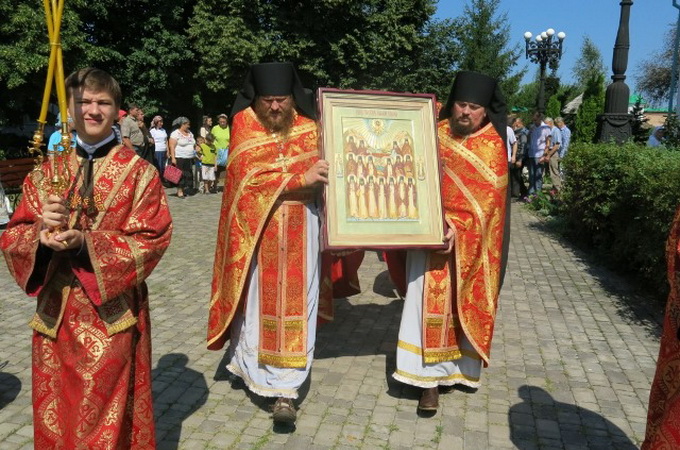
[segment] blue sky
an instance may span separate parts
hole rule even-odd
[[[619,0],[569,0],[544,2],[521,0],[501,0],[498,13],[507,12],[513,44],[519,44],[524,49],[524,32],[529,31],[534,35],[549,28],[565,32],[567,36],[564,45],[564,52],[558,72],[564,83],[573,81],[572,70],[574,63],[579,56],[584,36],[589,36],[601,52],[609,80],[612,74],[611,67],[614,43],[615,43],[621,9]],[[639,65],[655,52],[661,50],[668,26],[677,22],[678,10],[673,5],[673,0],[634,0],[631,9],[629,26],[630,38],[630,47],[626,82],[632,91],[635,86],[634,79],[638,72]],[[439,0],[436,19],[453,18],[461,15],[468,0]],[[529,72],[524,82],[530,81],[535,75],[538,65],[529,63],[522,55],[520,67],[529,66]]]

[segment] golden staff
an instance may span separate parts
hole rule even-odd
[[[41,174],[37,181],[37,188],[62,197],[70,181],[71,136],[68,129],[68,115],[62,50],[60,32],[65,0],[43,0],[50,48],[50,54],[47,75],[37,129],[34,133],[28,152],[36,158],[34,172]],[[62,150],[58,152],[57,148],[48,148],[46,153],[50,163],[50,176],[46,181],[43,167],[44,153],[41,148],[44,144],[45,136],[44,132],[53,83],[55,85],[59,109],[62,120],[61,138],[60,145]]]

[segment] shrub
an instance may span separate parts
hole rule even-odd
[[[568,226],[569,234],[591,247],[599,254],[622,269],[637,272],[661,293],[666,292],[665,244],[674,212],[680,201],[680,151],[644,147],[631,143],[621,146],[613,144],[574,144],[563,162],[566,178],[561,198],[560,212]]]
[[[526,200],[527,205],[532,209],[544,216],[558,216],[561,203],[559,193],[556,189],[552,189],[546,193],[542,191],[535,194],[530,195]]]

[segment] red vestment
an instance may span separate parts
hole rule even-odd
[[[233,116],[231,150],[227,166],[227,178],[221,210],[213,278],[208,327],[208,348],[214,350],[222,348],[229,336],[228,330],[237,311],[242,305],[247,289],[249,272],[253,256],[257,254],[260,277],[260,317],[259,362],[278,367],[305,367],[307,334],[306,305],[306,203],[314,201],[317,193],[305,185],[304,173],[319,159],[317,124],[303,115],[296,115],[292,129],[283,142],[266,130],[258,120],[252,108],[248,108]],[[356,267],[352,268],[340,260],[324,257],[322,263],[319,299],[319,317],[328,320],[333,317],[332,290],[334,285],[345,292],[356,292]],[[336,276],[344,276],[345,280],[331,279],[332,269]]]
[[[106,156],[92,160],[93,198],[96,208],[83,216],[71,211],[69,227],[84,230],[87,250],[79,254],[74,250],[55,252],[40,245],[39,236],[45,191],[39,188],[41,175],[34,171],[25,179],[23,197],[7,229],[0,238],[0,245],[10,271],[22,289],[31,296],[37,296],[37,311],[29,324],[33,329],[33,388],[34,444],[36,448],[154,448],[155,440],[151,379],[151,347],[147,288],[144,281],[159,261],[170,241],[172,225],[165,195],[156,169],[130,150],[119,146],[110,150]],[[77,192],[83,183],[80,168],[89,163],[74,153],[71,157],[72,191]],[[49,179],[49,164],[44,163],[45,179]]]
[[[667,271],[670,288],[670,292],[667,302],[656,372],[650,394],[645,440],[642,446],[643,450],[660,449],[675,449],[680,448],[680,208],[678,208],[671,229],[666,248],[667,262]]]
[[[438,125],[439,153],[442,165],[442,197],[446,222],[455,231],[453,254],[445,255],[434,252],[429,252],[424,282],[422,338],[423,358],[427,364],[460,359],[459,333],[464,333],[484,362],[488,365],[500,284],[507,192],[508,170],[504,142],[490,123],[461,142],[452,136],[448,120],[441,120]],[[406,259],[403,251],[385,252],[389,271],[400,293],[406,291],[404,263]]]

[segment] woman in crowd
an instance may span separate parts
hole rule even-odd
[[[177,186],[177,197],[184,198],[189,192],[193,185],[193,179],[192,166],[196,148],[196,141],[193,134],[190,130],[190,122],[188,118],[181,116],[173,121],[173,126],[174,130],[171,134],[168,143],[170,162],[182,171],[182,176]]]
[[[209,116],[203,116],[203,122],[199,132],[199,135],[205,139],[205,137],[206,139],[209,132],[210,134],[212,127],[212,118]]]
[[[143,137],[142,152],[141,156],[147,161],[155,166],[158,166],[155,160],[154,149],[154,139],[149,130],[146,126],[144,119],[144,112],[140,109],[137,121],[139,128],[142,133]]]
[[[168,154],[168,136],[166,131],[163,127],[163,119],[159,114],[152,119],[150,133],[153,138],[155,150],[155,158],[156,166],[160,174],[163,174],[167,160]]]

